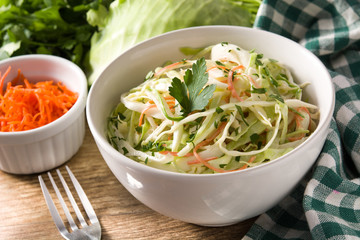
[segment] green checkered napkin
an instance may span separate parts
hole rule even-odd
[[[360,0],[316,0],[312,1],[302,0],[264,0],[258,12],[254,27],[270,31],[284,36],[298,42],[319,57],[328,69],[332,77],[336,92],[336,100],[335,111],[324,147],[313,169],[294,191],[275,207],[260,216],[244,238],[247,239],[360,239],[360,179],[358,174],[360,170],[360,32]]]

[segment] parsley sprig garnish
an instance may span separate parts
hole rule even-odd
[[[192,112],[196,110],[203,110],[207,105],[215,90],[216,86],[213,84],[204,87],[208,81],[208,75],[206,71],[206,65],[205,58],[201,58],[192,65],[192,70],[188,69],[186,70],[183,83],[179,78],[176,77],[172,79],[172,83],[169,89],[170,95],[174,97],[179,103],[182,108],[181,112],[183,117],[185,117]]]

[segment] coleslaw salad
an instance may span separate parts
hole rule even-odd
[[[307,139],[316,128],[320,113],[316,106],[302,100],[302,91],[307,84],[300,85],[296,84],[290,71],[285,65],[275,60],[266,58],[254,50],[248,51],[226,41],[200,50],[193,58],[183,60],[160,67],[148,73],[142,84],[121,95],[120,101],[109,117],[107,129],[108,139],[112,146],[129,158],[149,166],[165,170],[183,173],[202,174],[220,173],[238,171],[271,161],[291,151]]]

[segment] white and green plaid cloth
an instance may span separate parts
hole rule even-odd
[[[336,92],[336,101],[335,110],[325,145],[312,170],[293,192],[276,206],[260,216],[244,238],[247,239],[360,239],[360,180],[359,176],[360,168],[360,28],[360,0],[264,0],[258,12],[254,27],[279,34],[298,42],[319,57],[330,72]]]

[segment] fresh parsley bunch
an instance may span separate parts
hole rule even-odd
[[[90,39],[96,28],[88,24],[86,14],[89,9],[97,9],[102,0],[58,0],[54,1],[44,0],[24,0],[20,1],[14,0],[4,0],[0,2],[0,60],[15,56],[29,54],[48,54],[60,56],[70,60],[82,67],[86,55],[90,48]]]

